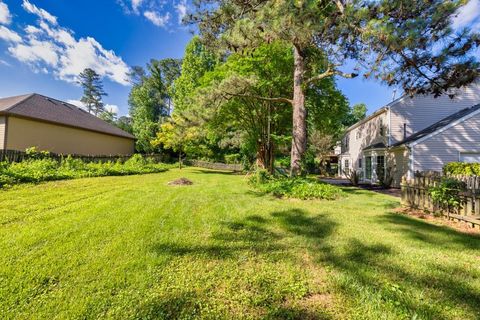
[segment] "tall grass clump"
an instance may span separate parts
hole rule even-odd
[[[324,183],[312,178],[300,177],[278,177],[268,174],[268,172],[264,170],[256,170],[249,178],[249,184],[259,191],[280,197],[291,198],[295,198],[304,200],[311,199],[315,199],[334,200],[339,198],[343,195],[343,191],[339,187]]]

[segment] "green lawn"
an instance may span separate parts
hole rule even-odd
[[[190,168],[148,175],[83,179],[21,186],[0,193],[0,318],[43,319],[91,318],[142,319],[171,318],[272,318],[433,319],[480,319],[480,237],[463,234],[452,229],[390,212],[399,204],[396,198],[348,188],[346,198],[336,201],[307,201],[278,199],[251,191],[243,176]],[[166,186],[167,182],[182,176],[192,179],[194,186]]]

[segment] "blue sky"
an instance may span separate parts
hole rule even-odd
[[[80,99],[83,90],[75,83],[77,74],[87,67],[91,67],[103,76],[105,89],[109,95],[103,100],[121,115],[128,114],[128,95],[130,87],[123,76],[130,66],[146,64],[151,58],[160,59],[169,57],[181,58],[185,47],[192,35],[179,21],[189,7],[186,0],[170,1],[158,0],[0,0],[0,97],[35,92],[63,100],[73,102]],[[371,112],[392,100],[393,90],[375,82],[361,79],[338,79],[338,85],[352,104],[365,102]],[[459,25],[479,23],[480,4],[479,0],[471,0],[470,5],[457,22]]]

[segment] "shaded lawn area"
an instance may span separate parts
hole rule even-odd
[[[128,319],[215,318],[324,319],[350,318],[355,319],[480,319],[480,238],[410,217],[391,213],[398,204],[397,198],[364,190],[346,188],[347,197],[337,201],[306,201],[278,199],[251,191],[242,176],[189,168],[150,175],[83,179],[17,187],[0,193],[0,314],[2,318],[105,318]],[[191,186],[167,186],[167,182],[184,176],[195,183]]]

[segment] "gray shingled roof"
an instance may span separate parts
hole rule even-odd
[[[392,145],[394,147],[413,142],[439,130],[453,122],[462,118],[480,109],[480,104],[463,109],[445,118],[422,130],[414,134],[399,142]]]
[[[101,133],[133,139],[135,137],[129,133],[122,130],[71,104],[38,94],[30,94],[19,96],[11,97],[0,99],[0,114],[16,116],[34,119],[67,126],[84,129]]]
[[[363,150],[380,149],[386,148],[386,147],[385,143],[381,142],[377,143],[376,143],[368,146],[364,148],[363,149]]]

